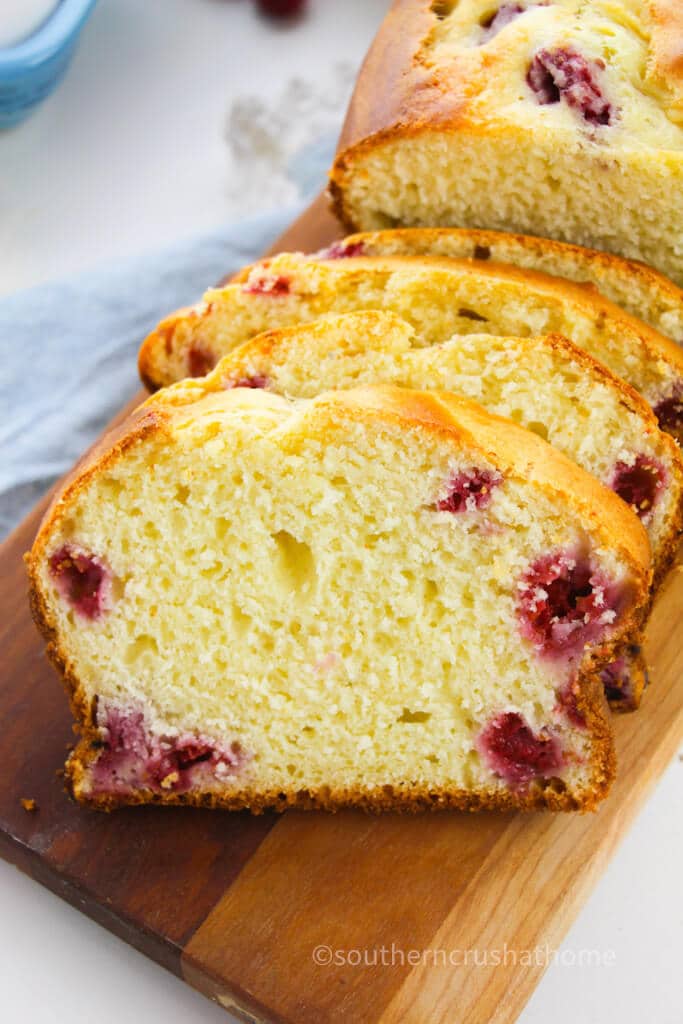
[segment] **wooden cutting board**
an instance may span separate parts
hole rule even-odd
[[[525,966],[524,951],[540,946],[557,947],[683,735],[683,649],[679,641],[683,596],[683,564],[676,564],[659,598],[647,634],[652,680],[640,712],[615,719],[620,774],[610,797],[593,816],[442,813],[412,817],[288,813],[281,817],[161,808],[128,809],[107,815],[81,809],[67,799],[58,774],[72,733],[66,701],[29,617],[22,554],[32,543],[40,513],[38,508],[1,547],[0,634],[3,652],[0,685],[0,854],[52,890],[244,1020],[299,1024],[506,1024],[515,1020],[542,974],[543,966]],[[319,199],[278,243],[277,248],[315,249],[330,242],[339,231]],[[501,966],[462,966],[465,956],[493,959],[505,949],[515,951]],[[35,798],[39,809],[27,812],[20,798]]]

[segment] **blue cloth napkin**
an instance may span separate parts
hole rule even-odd
[[[139,344],[160,319],[177,307],[197,301],[205,289],[260,255],[301,211],[291,207],[176,244],[173,248],[138,258],[123,267],[101,268],[78,277],[21,291],[0,301],[0,536],[8,532],[28,513],[41,495],[66,472],[140,386],[135,363]]]

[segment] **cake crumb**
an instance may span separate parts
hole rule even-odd
[[[160,784],[163,789],[170,789],[179,782],[180,776],[178,771],[172,771],[166,776],[162,779]]]
[[[31,798],[21,798],[21,804],[25,811],[29,813],[35,813],[38,809],[38,805],[35,799]]]

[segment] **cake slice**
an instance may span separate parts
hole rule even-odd
[[[64,677],[82,738],[66,765],[70,785],[77,799],[105,809],[124,803],[186,803],[234,808],[359,806],[378,810],[432,807],[589,809],[606,794],[614,768],[612,738],[599,673],[615,652],[638,636],[651,582],[646,531],[623,501],[537,436],[453,396],[383,386],[291,401],[258,389],[233,388],[185,405],[167,404],[158,396],[93,453],[55,497],[28,558],[34,614]]]
[[[520,2],[395,0],[359,76],[329,180],[336,213],[350,230],[372,230],[402,226],[459,226],[520,232],[564,240],[644,261],[683,285],[683,76],[681,72],[682,4],[677,0],[621,0],[577,4],[576,0],[524,0]]]
[[[683,290],[662,274],[645,264],[569,243],[539,237],[479,229],[435,228],[408,228],[354,234],[334,243],[318,255],[322,258],[409,256],[427,256],[494,261],[541,272],[578,283],[591,282],[609,300],[679,344],[683,344]]]
[[[480,334],[457,335],[439,345],[420,347],[414,328],[394,314],[370,311],[351,314],[329,314],[314,322],[262,334],[227,354],[206,377],[181,382],[162,392],[162,404],[188,404],[207,394],[234,387],[263,388],[290,398],[311,398],[327,390],[351,389],[361,384],[384,382],[420,390],[438,390],[458,393],[538,434],[622,497],[644,523],[651,544],[655,586],[661,581],[675,554],[683,517],[683,458],[676,442],[660,429],[648,404],[631,388],[586,353],[560,335],[513,337]]]
[[[633,386],[654,407],[663,428],[680,438],[683,434],[683,351],[672,341],[607,300],[592,285],[580,285],[534,271],[489,262],[410,257],[315,260],[287,253],[253,266],[242,280],[206,293],[203,303],[168,317],[144,342],[138,359],[143,380],[154,389],[187,376],[201,376],[214,366],[219,358],[261,331],[313,320],[323,313],[381,309],[399,314],[415,328],[420,345],[439,344],[456,334],[487,333],[524,336],[547,333],[562,333]]]
[[[626,500],[645,524],[652,548],[654,571],[652,597],[673,559],[681,527],[683,472],[680,450],[671,437],[660,430],[649,406],[635,391],[567,339],[557,335],[527,338],[460,334],[437,346],[419,348],[413,328],[392,313],[365,312],[326,316],[312,323],[267,332],[236,348],[207,377],[182,381],[161,393],[163,403],[183,404],[229,387],[263,388],[292,397],[312,397],[327,389],[341,389],[381,381],[422,389],[441,389],[459,393],[539,434]],[[602,673],[609,704],[618,711],[638,708],[646,682],[645,662],[639,648],[633,646]]]

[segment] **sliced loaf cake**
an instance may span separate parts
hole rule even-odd
[[[28,559],[34,614],[68,687],[81,738],[66,768],[76,798],[106,809],[122,803],[188,803],[232,808],[361,806],[372,809],[437,807],[590,809],[605,795],[614,769],[612,737],[599,673],[618,649],[637,638],[649,596],[649,546],[643,526],[621,499],[538,437],[462,399],[383,386],[291,401],[258,389],[237,388],[208,395],[188,405],[156,399],[95,450],[54,498]]]
[[[352,314],[329,314],[311,323],[265,333],[231,351],[207,377],[183,381],[162,392],[161,404],[193,402],[204,395],[232,387],[262,388],[292,398],[311,398],[324,391],[354,388],[361,384],[390,383],[414,389],[450,391],[475,400],[490,411],[535,432],[621,496],[645,524],[652,548],[655,585],[661,581],[676,551],[683,515],[683,458],[676,442],[660,429],[649,405],[631,388],[586,353],[560,335],[517,337],[478,334],[456,335],[436,346],[420,347],[414,328],[394,314],[368,311]]]
[[[392,313],[366,312],[353,314],[329,314],[312,323],[264,333],[232,351],[207,377],[182,381],[162,392],[162,402],[182,404],[230,387],[264,388],[291,397],[312,397],[324,390],[355,387],[360,383],[389,382],[413,388],[449,390],[473,398],[494,413],[507,417],[540,435],[618,493],[631,506],[646,527],[652,547],[654,570],[652,597],[673,559],[681,527],[683,470],[680,449],[671,437],[659,429],[649,405],[631,388],[562,336],[519,338],[489,335],[458,335],[439,345],[419,348],[413,328]],[[634,645],[602,673],[611,707],[620,711],[638,708],[647,679],[643,655]]]
[[[609,300],[679,344],[683,344],[683,290],[664,275],[643,263],[565,242],[527,235],[479,229],[437,228],[407,228],[354,234],[334,243],[318,254],[321,258],[409,256],[427,256],[492,261],[537,271],[578,283],[591,282]]]
[[[407,226],[481,227],[553,237],[645,261],[683,285],[683,80],[681,56],[683,6],[679,0],[591,0],[394,0],[359,76],[330,177],[330,187],[336,213],[351,231]]]
[[[683,433],[680,396],[683,392],[683,351],[673,342],[604,298],[592,285],[579,285],[534,271],[479,261],[411,257],[319,260],[284,254],[254,266],[241,281],[208,292],[198,307],[182,310],[163,321],[142,346],[139,361],[141,375],[150,387],[157,388],[188,376],[201,376],[210,370],[219,358],[261,331],[313,320],[323,313],[381,309],[397,313],[415,327],[419,343],[426,346],[443,342],[455,334],[486,333],[526,336],[545,333],[562,333],[633,386],[654,407],[662,427],[678,437]]]

